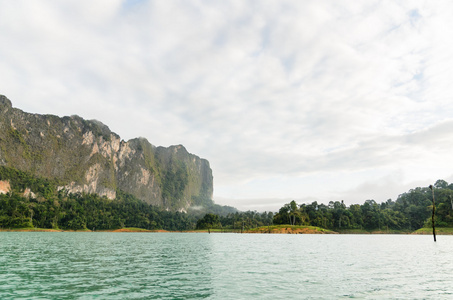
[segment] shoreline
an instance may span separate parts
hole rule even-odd
[[[346,234],[351,235],[374,235],[378,234],[385,235],[403,234],[408,235],[432,235],[432,228],[422,228],[415,231],[381,231],[349,230],[339,231],[339,232],[312,226],[302,226],[281,225],[277,226],[268,226],[245,230],[215,229],[207,230],[209,229],[197,230],[175,231],[162,230],[162,229],[151,230],[139,228],[126,228],[107,230],[69,230],[57,229],[35,228],[14,228],[12,229],[0,228],[0,232],[85,232],[90,233],[101,232],[124,233],[230,233],[265,234],[338,234],[342,235]],[[436,235],[453,235],[453,228],[436,228]]]

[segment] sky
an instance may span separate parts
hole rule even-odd
[[[8,97],[16,107],[28,112],[64,116],[75,115],[101,121],[125,140],[143,136],[156,146],[184,145],[188,151],[208,160],[214,175],[214,201],[219,204],[234,206],[241,210],[274,211],[293,200],[299,203],[342,201],[349,205],[371,199],[381,203],[413,188],[432,184],[439,179],[453,182],[453,1],[394,1],[283,0],[229,1],[168,0],[162,1],[130,0],[33,0],[0,0],[0,93]]]

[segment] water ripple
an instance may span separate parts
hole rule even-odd
[[[380,236],[318,235],[280,235],[157,233],[153,234],[135,233],[36,233],[0,232],[0,299],[237,299],[282,299],[286,298],[307,299],[359,298],[366,299],[424,299],[428,298],[449,299],[453,294],[450,284],[453,278],[453,237],[443,235],[436,244],[427,236],[384,235]]]

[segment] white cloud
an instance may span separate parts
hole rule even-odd
[[[453,71],[451,6],[450,2],[338,1],[118,1],[0,1],[0,44],[8,46],[0,48],[0,92],[10,98],[15,106],[27,111],[63,115],[77,114],[89,119],[99,119],[126,139],[142,135],[157,145],[184,144],[190,151],[208,159],[214,171],[216,197],[236,199],[334,199],[349,191],[363,197],[368,186],[370,194],[367,198],[379,198],[380,185],[390,180],[395,186],[441,178],[453,174],[445,168],[452,162],[449,153],[453,106],[451,80]],[[375,179],[377,188],[371,188]]]

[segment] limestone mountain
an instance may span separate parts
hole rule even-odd
[[[181,145],[166,147],[155,147],[142,137],[125,141],[99,121],[92,120],[88,121],[78,116],[62,117],[27,113],[13,107],[11,101],[0,94],[0,166],[12,167],[44,178],[55,179],[60,183],[60,189],[65,189],[73,193],[94,193],[114,199],[118,190],[131,194],[147,203],[174,210],[185,210],[192,205],[205,201],[212,204],[213,182],[212,172],[208,161],[190,153]]]

